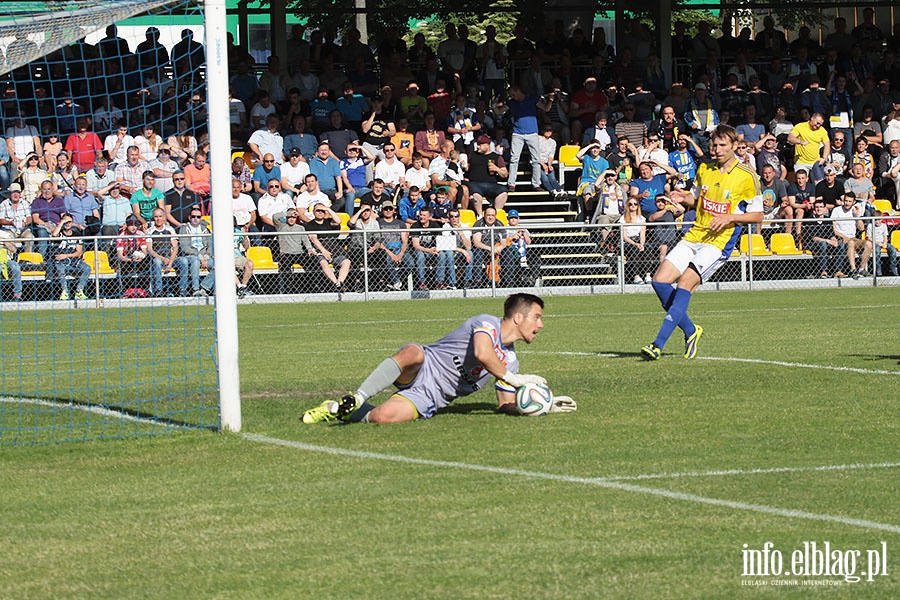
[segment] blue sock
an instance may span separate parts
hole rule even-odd
[[[662,282],[652,281],[651,284],[661,303],[664,310],[668,311],[671,305],[672,299],[676,288],[671,284]]]
[[[656,338],[653,343],[657,348],[662,349],[674,331],[676,327],[689,327],[693,333],[694,326],[686,314],[692,293],[686,289],[678,288],[674,292],[670,307],[668,311]]]

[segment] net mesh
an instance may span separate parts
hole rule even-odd
[[[177,244],[207,243],[208,233],[185,239],[173,235],[193,205],[206,199],[200,192],[175,203],[165,236],[130,236],[125,220],[137,207],[142,231],[150,228],[153,206],[173,206],[161,200],[174,185],[172,174],[195,164],[206,135],[203,47],[193,34],[202,31],[202,13],[193,2],[111,2],[6,2],[0,23],[2,139],[0,143],[0,352],[0,445],[45,443],[161,434],[188,428],[217,428],[219,424],[215,354],[215,319],[210,298],[191,295],[213,266],[186,259]],[[142,187],[146,169],[160,175],[158,184]],[[139,160],[129,164],[129,147],[134,147]],[[174,147],[169,159],[161,151],[169,141]],[[131,164],[126,173],[116,167]]]

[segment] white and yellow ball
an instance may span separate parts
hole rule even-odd
[[[534,384],[527,384],[518,388],[516,392],[516,408],[521,415],[528,416],[540,416],[548,414],[551,410],[553,406],[553,395],[550,389],[546,385]]]

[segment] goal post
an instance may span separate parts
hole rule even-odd
[[[2,144],[11,139],[7,178],[0,177],[0,220],[0,252],[0,446],[169,434],[180,430],[241,431],[241,418],[231,192],[229,102],[225,0],[207,2],[142,0],[111,3],[92,0],[67,3],[22,3],[0,17],[0,111]],[[189,168],[194,152],[209,145],[209,191],[172,205],[167,194],[179,173]],[[105,143],[122,128],[154,177],[148,179],[136,162],[130,200],[116,165],[130,163],[128,148],[121,154]],[[172,233],[152,235],[155,189],[160,192]],[[31,209],[54,211],[60,198],[63,206],[41,231],[24,222]],[[211,217],[212,233],[188,228],[191,205]],[[177,51],[180,42],[189,47],[196,32],[204,37],[200,58]],[[126,217],[136,210],[144,221],[130,231]],[[110,159],[103,176],[101,166],[92,153]],[[44,182],[51,182],[49,201],[41,196]],[[211,252],[208,260],[191,259],[201,251]],[[105,29],[116,24],[122,37]],[[79,186],[82,176],[88,183],[87,193]],[[155,36],[156,47],[142,47]],[[87,134],[96,134],[99,148]],[[190,103],[199,94],[201,104]]]

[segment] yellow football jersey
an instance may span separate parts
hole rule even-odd
[[[759,212],[763,210],[760,182],[756,173],[737,159],[726,172],[721,172],[717,164],[713,162],[700,164],[691,192],[696,200],[696,221],[684,238],[687,241],[713,245],[729,254],[742,230],[741,226],[732,225],[719,232],[709,230],[709,224],[717,215]]]

